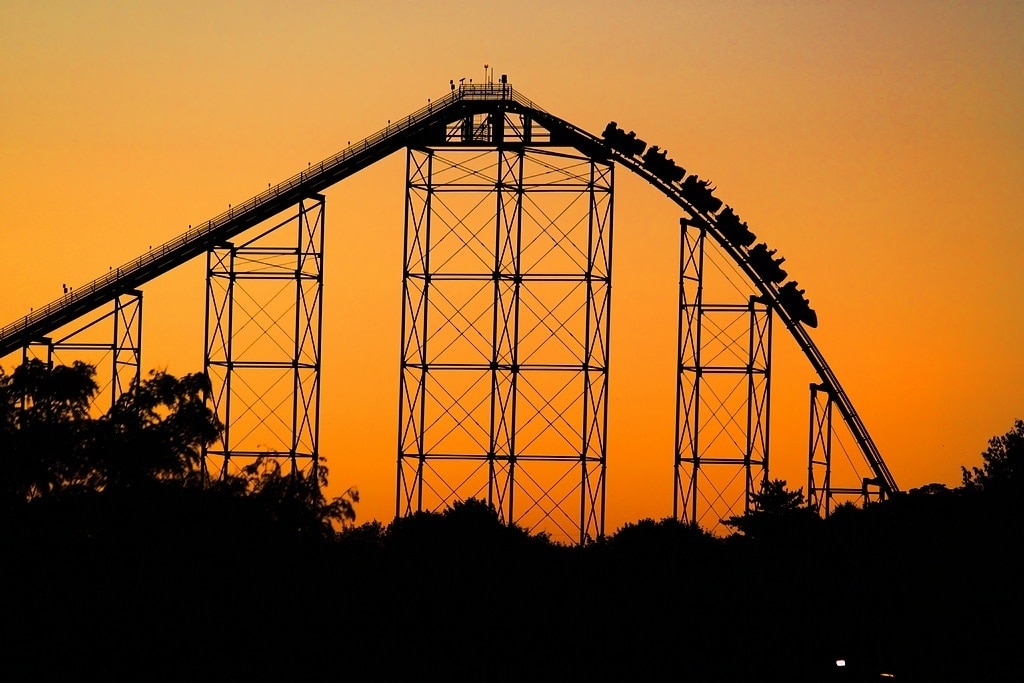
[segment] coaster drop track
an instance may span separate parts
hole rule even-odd
[[[681,222],[707,232],[760,292],[761,298],[782,321],[813,368],[850,431],[883,497],[899,489],[846,392],[807,331],[817,323],[813,313],[793,300],[794,283],[780,287],[780,278],[770,272],[774,264],[735,236],[736,223],[730,209],[720,210],[722,203],[712,197],[706,185],[692,176],[688,178],[662,153],[636,140],[610,124],[603,137],[596,136],[539,108],[505,82],[457,86],[450,93],[330,157],[176,237],[0,329],[0,357],[4,357],[93,312],[184,263],[221,247],[246,231],[323,192],[340,181],[403,148],[420,148],[439,143],[479,145],[471,130],[462,130],[461,138],[452,139],[451,132],[473,123],[511,116],[547,132],[546,144],[573,148],[591,160],[619,164],[650,183],[686,213]],[[530,144],[528,129],[516,141],[489,139],[483,142],[507,146]],[[598,531],[603,534],[603,508]]]

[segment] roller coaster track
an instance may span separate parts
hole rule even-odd
[[[762,293],[764,300],[771,303],[775,312],[790,332],[818,375],[822,383],[830,394],[874,474],[877,483],[888,495],[899,491],[898,487],[849,397],[843,389],[837,377],[812,339],[803,323],[793,317],[779,301],[779,289],[775,284],[760,277],[748,258],[749,251],[732,244],[718,231],[714,215],[700,212],[682,195],[678,186],[667,182],[649,172],[638,158],[629,157],[613,151],[615,159],[647,180],[691,215],[691,222],[707,228],[709,232]]]
[[[316,195],[349,176],[407,146],[414,145],[439,128],[473,115],[503,112],[521,115],[542,124],[555,140],[594,158],[613,159],[649,182],[690,215],[690,222],[706,229],[771,304],[829,392],[875,476],[876,483],[887,495],[899,489],[847,394],[802,323],[794,318],[780,303],[778,286],[761,278],[748,259],[748,251],[729,242],[717,228],[716,215],[699,211],[682,193],[679,184],[663,180],[649,171],[639,158],[625,155],[606,145],[605,141],[541,109],[506,84],[465,85],[334,155],[189,230],[20,319],[0,328],[0,358],[5,356],[158,277],[306,199]]]

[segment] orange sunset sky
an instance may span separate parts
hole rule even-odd
[[[1024,220],[1024,5],[1019,2],[559,2],[122,2],[1,0],[0,7],[0,228],[4,240],[0,326],[62,295],[62,284],[80,285],[345,147],[447,93],[449,79],[483,80],[485,62],[537,105],[595,134],[613,119],[717,186],[717,191],[785,260],[819,315],[812,336],[842,382],[901,488],[960,481],[960,465],[977,465],[987,441],[1024,415]],[[322,449],[334,489],[360,488],[359,521],[392,519],[394,508],[405,155],[396,154],[327,191]],[[646,184],[619,168],[616,197],[607,526],[671,514],[678,209]],[[198,259],[146,286],[143,366],[181,374],[202,370],[204,266]],[[772,459],[781,476],[804,485],[808,364],[779,360]],[[775,350],[784,360],[795,346],[779,325]],[[17,358],[0,361],[9,373]]]

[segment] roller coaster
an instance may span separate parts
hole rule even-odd
[[[781,321],[819,378],[811,390],[823,393],[839,412],[872,476],[863,479],[883,497],[899,489],[848,395],[808,332],[817,325],[817,314],[776,257],[729,205],[724,207],[711,184],[679,166],[662,150],[622,130],[613,120],[598,137],[542,109],[514,90],[503,75],[499,83],[464,84],[360,141],[147,252],[0,329],[0,357],[7,356],[94,312],[192,259],[206,255],[213,277],[217,251],[230,247],[249,230],[293,208],[322,200],[322,191],[403,148],[409,150],[403,340],[403,378],[399,456],[397,514],[423,509],[431,458],[480,461],[489,473],[484,488],[510,522],[518,519],[510,503],[517,473],[530,466],[528,454],[516,452],[515,399],[526,387],[521,378],[528,369],[513,320],[530,285],[531,275],[519,261],[523,247],[508,257],[499,243],[491,265],[474,274],[441,271],[428,254],[434,246],[424,215],[437,209],[443,153],[461,151],[499,154],[497,177],[484,184],[500,196],[512,184],[520,197],[530,186],[526,175],[511,177],[538,150],[566,149],[590,166],[578,189],[596,203],[611,192],[610,169],[616,164],[639,176],[681,209],[680,230],[712,239],[759,292],[750,305]],[[591,233],[592,245],[578,280],[586,291],[587,329],[582,362],[536,363],[532,370],[580,373],[589,393],[581,401],[585,424],[581,447],[570,448],[565,461],[583,470],[582,493],[572,501],[581,511],[574,527],[580,541],[603,532],[605,383],[607,352],[599,330],[608,328],[604,301],[595,291],[598,280],[610,288],[610,273],[596,273],[594,261],[606,234]],[[442,363],[425,352],[427,339],[437,332],[419,311],[437,303],[429,298],[450,280],[489,282],[495,296],[488,306],[495,331],[481,364]],[[476,456],[459,450],[431,453],[426,435],[429,430],[430,392],[444,372],[465,371],[471,366],[487,376],[491,387],[487,396],[490,427]],[[697,518],[696,488],[701,456],[696,440],[677,451],[677,468],[684,460],[693,471],[692,483],[679,482],[682,500],[675,513],[684,520]],[[316,462],[319,389],[303,400],[314,435],[308,455]],[[551,495],[542,485],[532,504],[566,505],[564,496]],[[456,481],[434,486],[441,500],[464,495]],[[538,284],[572,279],[560,272],[533,278]],[[307,313],[307,329],[318,335],[318,310]],[[450,418],[453,424],[474,419],[469,410]],[[308,366],[319,373],[318,345]],[[516,239],[508,225],[496,241]],[[228,460],[232,450],[228,445],[218,454]],[[607,173],[607,189],[594,179]],[[550,462],[555,456],[546,452],[536,460]],[[214,365],[207,340],[207,367]],[[561,418],[540,418],[550,426]],[[449,189],[470,187],[453,181]],[[496,432],[508,432],[501,444]],[[453,313],[446,323],[460,319]]]

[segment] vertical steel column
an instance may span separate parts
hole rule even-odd
[[[403,303],[402,307],[398,445],[396,507],[396,517],[423,509],[423,484],[426,455],[424,427],[426,416],[428,365],[427,349],[430,284],[430,233],[432,188],[431,184],[433,152],[408,149],[406,167],[406,197],[403,258]]]
[[[546,530],[579,544],[603,534],[607,412],[608,338],[610,307],[613,166],[571,154],[500,144],[489,150],[459,150],[457,145],[408,151],[407,164],[403,306],[396,515],[441,509],[472,497],[493,503],[504,521]],[[479,136],[501,138],[499,125],[493,122],[483,134],[474,129],[473,143]]]
[[[723,519],[749,511],[753,498],[769,471],[772,309],[760,296],[749,296],[746,304],[705,302],[706,228],[681,220],[676,438],[673,516],[687,523],[709,522],[713,528]]]
[[[700,437],[700,385],[702,377],[701,349],[704,249],[706,229],[699,225],[691,226],[680,220],[680,247],[679,306],[677,333],[677,347],[678,353],[675,432],[675,452],[673,514],[676,519],[693,523],[698,519],[697,496],[701,462]]]
[[[260,227],[240,244],[223,244],[207,252],[207,281],[204,368],[212,384],[208,398],[224,426],[219,442],[207,448],[203,458],[206,476],[228,477],[258,458],[287,462],[292,473],[306,473],[316,481],[319,464],[320,378],[322,333],[323,258],[325,199],[321,194],[300,201],[295,210],[275,219],[270,227]]]
[[[810,388],[810,415],[808,457],[808,506],[823,516],[828,516],[831,510],[832,496],[831,484],[833,432],[832,418],[833,400],[832,394],[825,385],[811,383]]]
[[[752,495],[760,491],[761,483],[767,480],[769,468],[771,374],[772,324],[773,319],[772,310],[760,297],[751,296],[749,300],[749,323],[747,377],[747,414],[746,429],[747,443],[744,461],[745,481],[744,512],[749,512],[752,501]]]
[[[493,293],[490,370],[491,384],[487,500],[495,506],[506,520],[516,520],[515,499],[515,479],[517,462],[516,439],[518,380],[520,370],[518,354],[519,325],[523,279],[522,264],[523,190],[524,149],[502,150],[497,153],[497,174],[494,246]]]
[[[219,447],[205,446],[201,467],[204,480],[211,476],[209,462],[213,456],[220,456],[222,460],[215,469],[216,475],[228,473],[231,454],[229,445],[233,443],[231,437],[232,397],[231,386],[233,365],[228,361],[232,356],[232,336],[234,304],[235,271],[234,264],[235,250],[233,244],[225,243],[207,251],[205,312],[204,327],[204,373],[210,382],[209,393],[206,398],[213,411],[220,419],[222,426]]]
[[[295,255],[296,291],[296,302],[294,318],[293,348],[291,457],[293,470],[298,467],[296,459],[308,455],[314,480],[319,482],[318,473],[320,458],[319,443],[323,317],[322,303],[323,289],[323,262],[325,214],[325,198],[318,194],[311,203],[300,202],[296,228],[296,240],[299,247]]]
[[[142,328],[142,291],[134,291],[118,295],[115,300],[113,313],[114,323],[114,341],[112,352],[111,407],[115,404],[121,395],[131,391],[138,386],[141,378]]]
[[[613,239],[614,188],[614,165],[590,164],[588,244],[587,248],[585,345],[584,368],[583,445],[580,459],[583,478],[581,509],[582,528],[581,543],[590,537],[590,530],[597,530],[596,536],[603,536],[605,523],[608,406],[608,374],[610,363],[610,334]]]
[[[22,347],[22,365],[27,365],[30,361],[35,360],[43,361],[49,371],[53,369],[53,348],[51,339],[48,337],[42,337]],[[20,408],[23,412],[28,409],[28,392],[21,394],[20,401]],[[45,357],[41,359],[35,350],[40,347],[45,350]]]

